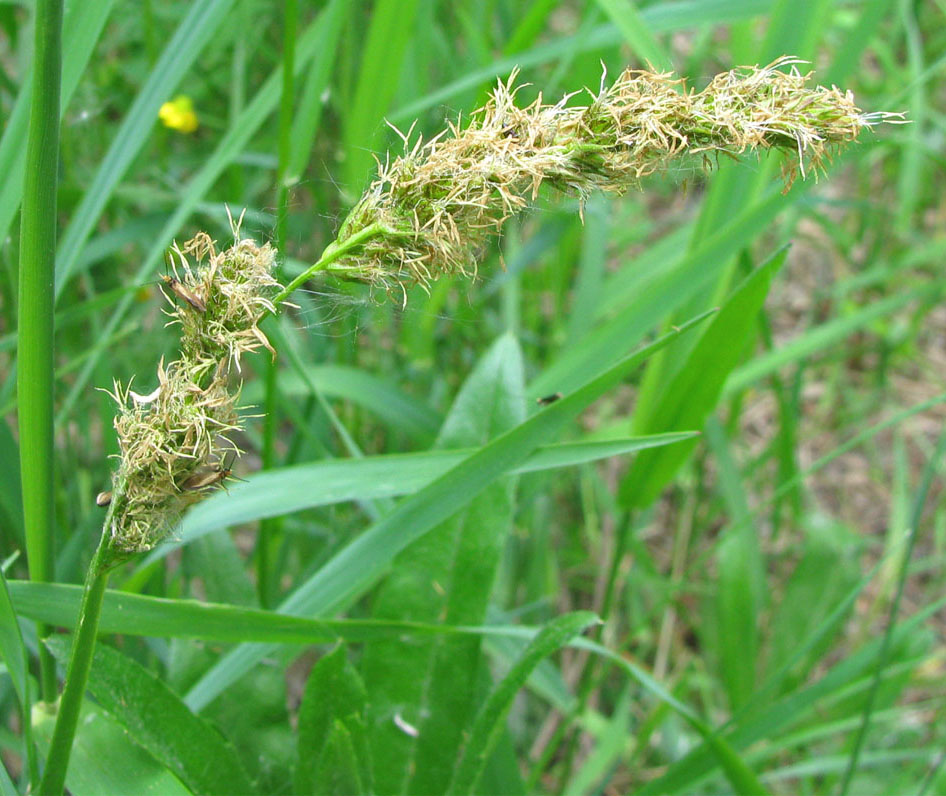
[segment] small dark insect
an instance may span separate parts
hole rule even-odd
[[[563,396],[562,392],[558,392],[542,397],[536,398],[536,403],[541,406],[547,406],[561,399]]]
[[[232,476],[232,464],[235,453],[231,458],[229,463],[219,465],[215,468],[202,472],[196,473],[185,480],[181,486],[184,491],[199,491],[213,486],[218,484],[225,489],[224,481],[229,478],[236,478],[236,476]]]
[[[202,313],[206,312],[206,303],[190,289],[185,287],[176,277],[165,273],[161,278],[165,286],[175,295],[184,301],[197,311]]]
[[[95,501],[96,505],[100,507],[108,506],[111,502],[112,498],[112,491],[102,491],[96,496]]]

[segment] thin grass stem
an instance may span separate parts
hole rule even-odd
[[[108,579],[109,527],[115,505],[114,501],[105,522],[101,539],[88,570],[81,603],[77,633],[74,640],[63,693],[51,742],[45,771],[37,792],[43,796],[59,796],[63,790],[71,751],[91,666],[101,611]]]
[[[35,48],[31,105],[21,222],[19,273],[18,373],[17,386],[20,460],[26,545],[30,578],[35,581],[54,580],[55,547],[54,468],[54,284],[61,55],[62,0],[37,0],[35,11]],[[57,686],[54,660],[41,644],[40,649],[40,694],[47,703],[56,700]],[[37,630],[40,640],[49,634],[49,626],[39,623]]]
[[[274,298],[273,303],[277,305],[287,299],[289,295],[302,285],[317,273],[330,269],[336,261],[352,253],[369,240],[385,234],[394,234],[382,224],[373,224],[353,234],[342,243],[335,241],[331,243],[326,247],[318,261],[312,265],[294,279]],[[332,269],[343,273],[345,268]]]
[[[284,0],[282,92],[279,117],[276,245],[277,251],[285,253],[286,246],[289,197],[288,170],[291,153],[291,142],[294,84],[295,43],[298,23],[298,0]],[[266,365],[265,380],[264,414],[262,434],[261,470],[271,469],[275,464],[275,441],[278,424],[278,360],[273,356]],[[273,537],[277,535],[281,524],[279,518],[268,518],[261,521],[256,546],[257,588],[260,605],[265,608],[270,605],[273,594],[271,586],[269,555]]]

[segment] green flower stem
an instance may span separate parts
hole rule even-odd
[[[286,252],[286,233],[289,201],[288,166],[291,154],[291,141],[294,83],[295,46],[298,23],[298,0],[284,0],[282,92],[279,116],[279,144],[278,148],[276,248],[280,252]],[[276,464],[275,439],[279,421],[278,415],[277,390],[278,362],[274,356],[265,365],[265,389],[262,436],[261,469],[270,469]],[[274,596],[270,569],[269,554],[273,538],[278,535],[281,522],[280,518],[267,518],[260,523],[256,546],[257,590],[260,607],[268,608]]]
[[[77,632],[74,640],[63,693],[51,742],[45,771],[37,793],[43,796],[59,796],[63,790],[71,751],[93,656],[98,626],[110,568],[109,554],[110,522],[117,501],[113,500],[103,528],[102,537],[88,569],[79,616]]]
[[[275,298],[273,302],[276,306],[283,301],[316,273],[331,269],[332,264],[338,260],[348,255],[368,241],[379,236],[397,234],[378,223],[365,227],[341,242],[335,241],[329,244],[323,252],[319,260],[290,282]],[[348,269],[334,269],[343,272]]]
[[[54,275],[56,236],[56,211],[61,59],[62,0],[37,0],[35,8],[35,51],[21,223],[19,273],[18,368],[17,389],[20,461],[27,558],[31,580],[48,582],[54,578],[54,537],[55,521],[54,498]],[[40,645],[40,687],[43,700],[53,702],[57,692],[54,658]],[[36,631],[41,639],[48,635],[49,627],[40,622]]]

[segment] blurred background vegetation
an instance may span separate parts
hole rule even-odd
[[[314,262],[372,176],[373,158],[402,145],[386,122],[430,136],[483,102],[489,87],[519,65],[526,98],[554,99],[649,60],[701,88],[715,73],[792,54],[808,61],[818,83],[850,88],[864,111],[905,111],[912,124],[868,131],[830,166],[828,176],[780,193],[779,157],[681,166],[621,198],[592,198],[579,219],[577,202],[545,193],[486,256],[475,283],[449,278],[409,293],[405,306],[338,281],[312,281],[283,330],[309,378],[302,379],[280,347],[273,464],[281,466],[352,454],[352,441],[367,455],[427,450],[463,381],[497,338],[510,331],[520,340],[529,399],[573,389],[651,336],[716,305],[786,242],[792,243],[760,312],[714,407],[689,407],[713,355],[684,341],[651,360],[640,376],[593,405],[575,430],[602,438],[692,429],[704,432],[685,458],[670,462],[660,451],[521,477],[491,611],[494,621],[538,623],[577,607],[609,615],[601,638],[717,727],[732,719],[746,760],[774,793],[829,793],[840,789],[875,680],[876,648],[890,623],[901,571],[907,575],[852,793],[945,793],[943,595],[946,524],[936,443],[946,411],[946,276],[946,3],[941,0],[672,0],[668,2],[513,0],[300,2],[295,36],[296,74],[287,165],[288,209],[282,239],[284,278]],[[277,238],[280,66],[288,37],[282,4],[248,0],[100,2],[67,4],[57,267],[57,576],[80,583],[102,519],[93,497],[110,483],[113,404],[99,389],[129,379],[149,391],[156,362],[176,346],[155,285],[169,244],[204,229],[224,245],[230,238],[226,207],[246,210],[243,232],[264,241]],[[494,782],[513,788],[516,770],[548,793],[721,792],[730,786],[693,751],[701,740],[678,716],[620,671],[570,649],[539,669],[512,711]],[[131,592],[270,608],[363,530],[383,502],[327,505],[273,520],[261,551],[253,524],[209,534],[155,562],[117,572],[111,586]],[[0,412],[0,539],[4,558],[23,547],[15,418],[16,236],[24,110],[16,104],[31,60],[30,3],[0,2]],[[314,654],[291,646],[258,666],[204,710],[231,737],[264,792],[288,792],[291,722]],[[192,641],[125,637],[122,647],[182,693],[219,657],[220,649]],[[264,430],[255,420],[236,470],[243,477],[260,469]],[[248,361],[244,404],[263,403],[267,356]],[[15,770],[15,700],[4,678],[0,703],[9,718],[0,739]],[[490,640],[488,654],[499,671],[515,650]],[[348,616],[371,616],[371,598],[351,606]],[[8,578],[24,575],[21,559],[9,563]]]

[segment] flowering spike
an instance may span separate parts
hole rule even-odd
[[[816,173],[835,148],[851,141],[878,117],[861,113],[850,94],[835,88],[806,86],[811,75],[798,72],[799,59],[785,56],[767,66],[736,69],[716,76],[705,89],[697,93],[667,72],[626,70],[609,86],[603,73],[598,93],[586,90],[590,98],[584,106],[567,106],[574,93],[549,106],[540,97],[523,109],[516,104],[518,69],[497,85],[488,101],[463,125],[461,120],[425,143],[402,134],[405,154],[379,167],[377,178],[342,224],[336,247],[366,229],[380,230],[326,267],[338,275],[397,292],[414,283],[424,286],[442,274],[475,275],[477,259],[488,238],[499,234],[505,221],[525,208],[544,183],[584,200],[595,190],[622,193],[682,155],[700,155],[705,165],[711,152],[732,154],[775,148],[795,155],[782,170],[789,186],[797,174]]]

